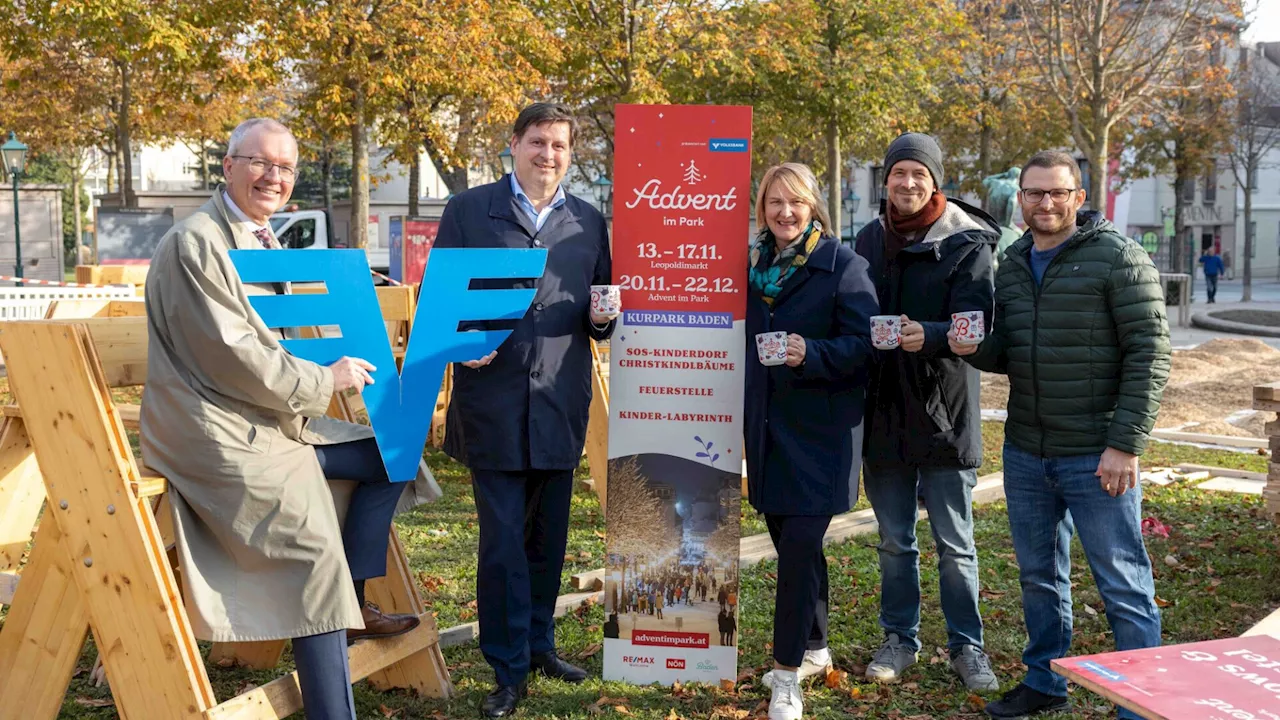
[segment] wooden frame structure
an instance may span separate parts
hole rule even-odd
[[[146,382],[146,327],[139,302],[98,302],[88,308],[96,318],[0,323],[0,347],[7,349],[11,388],[20,404],[5,407],[0,449],[0,570],[16,570],[44,498],[50,499],[0,637],[0,686],[6,689],[0,720],[56,718],[87,634],[91,630],[122,718],[282,718],[302,708],[296,674],[289,674],[218,705],[182,603],[165,536],[171,534],[167,512],[154,513],[167,483],[135,464],[124,429],[137,423],[137,406],[115,406],[110,389]],[[369,677],[376,688],[409,687],[422,694],[446,698],[452,691],[433,618],[426,612],[393,527],[386,578],[368,581],[367,596],[389,611],[417,613],[423,620],[418,628],[400,637],[359,642],[349,650],[353,681]],[[211,656],[268,668],[277,662],[284,642],[216,644]],[[66,314],[66,309],[55,307],[50,315]]]

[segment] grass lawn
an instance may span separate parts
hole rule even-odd
[[[1164,615],[1165,642],[1176,643],[1239,635],[1280,603],[1280,574],[1274,564],[1280,549],[1280,530],[1262,519],[1261,501],[1253,497],[1197,491],[1188,484],[1146,488],[1146,512],[1171,527],[1170,539],[1148,538]],[[882,637],[877,621],[879,577],[874,537],[864,537],[828,548],[831,571],[831,645],[838,667],[850,674],[836,689],[814,682],[806,694],[806,717],[931,718],[979,717],[981,699],[963,689],[942,656],[947,641],[937,593],[936,555],[930,546],[922,549],[923,619],[921,661],[899,686],[880,687],[855,681]],[[580,687],[537,678],[519,716],[530,718],[634,717],[655,719],[763,718],[769,694],[755,679],[770,663],[769,648],[776,563],[769,562],[744,572],[739,668],[744,677],[732,693],[716,687],[640,687],[590,680]],[[437,452],[427,456],[446,494],[441,501],[400,517],[398,523],[425,598],[442,628],[474,618],[476,515],[465,471]],[[1003,503],[976,510],[976,535],[980,558],[987,646],[1002,681],[1008,688],[1022,676],[1020,657],[1024,637],[1017,572]],[[444,652],[459,695],[450,702],[422,700],[402,692],[377,693],[362,682],[355,687],[359,718],[472,718],[493,677],[474,643]],[[1112,642],[1099,597],[1077,542],[1074,548],[1075,653],[1109,651]],[[594,494],[579,488],[574,497],[565,590],[569,573],[603,566],[603,518]],[[599,678],[602,609],[588,606],[558,621],[558,646]],[[1143,465],[1168,465],[1182,462],[1265,471],[1265,457],[1154,443]],[[114,708],[93,706],[110,696],[86,681],[95,653],[88,643],[60,718],[116,718]],[[278,672],[209,669],[218,696],[221,700],[277,676]],[[1089,692],[1074,690],[1069,717],[1100,718],[1113,714],[1109,705]],[[1003,428],[998,422],[984,425],[987,462],[981,472],[999,471]],[[748,507],[744,511],[744,535],[764,530],[762,523]],[[1165,563],[1166,555],[1178,561],[1175,568]]]

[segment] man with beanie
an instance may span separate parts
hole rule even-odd
[[[868,666],[865,676],[878,682],[897,682],[918,657],[920,616],[919,552],[917,542],[918,497],[923,497],[937,550],[941,603],[948,630],[951,666],[971,691],[995,691],[999,685],[984,650],[982,622],[978,605],[978,572],[971,507],[972,492],[982,460],[978,373],[950,350],[947,337],[953,312],[980,311],[989,328],[993,309],[993,253],[1000,236],[998,225],[987,213],[939,193],[943,175],[942,152],[932,136],[906,132],[891,143],[884,162],[887,201],[882,203],[880,220],[866,225],[855,240],[855,250],[868,261],[883,313],[901,316],[900,347],[878,351],[868,392],[863,481],[880,529],[879,555],[882,580],[880,621],[887,638]]]

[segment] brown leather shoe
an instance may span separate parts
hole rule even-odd
[[[416,615],[408,614],[384,614],[377,605],[371,602],[366,602],[362,609],[362,616],[365,627],[361,629],[347,629],[348,642],[365,639],[391,637],[400,635],[414,629],[420,624],[420,620]]]

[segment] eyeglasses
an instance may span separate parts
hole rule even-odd
[[[233,159],[242,159],[247,160],[250,168],[256,173],[260,175],[265,175],[269,173],[272,168],[278,169],[279,175],[282,180],[286,182],[293,182],[296,177],[297,171],[295,167],[279,164],[272,163],[267,159],[254,156],[233,155]]]
[[[1054,203],[1061,203],[1066,201],[1080,188],[1056,188],[1048,190],[1033,188],[1022,188],[1021,192],[1025,200],[1033,205],[1041,203],[1047,194]]]

